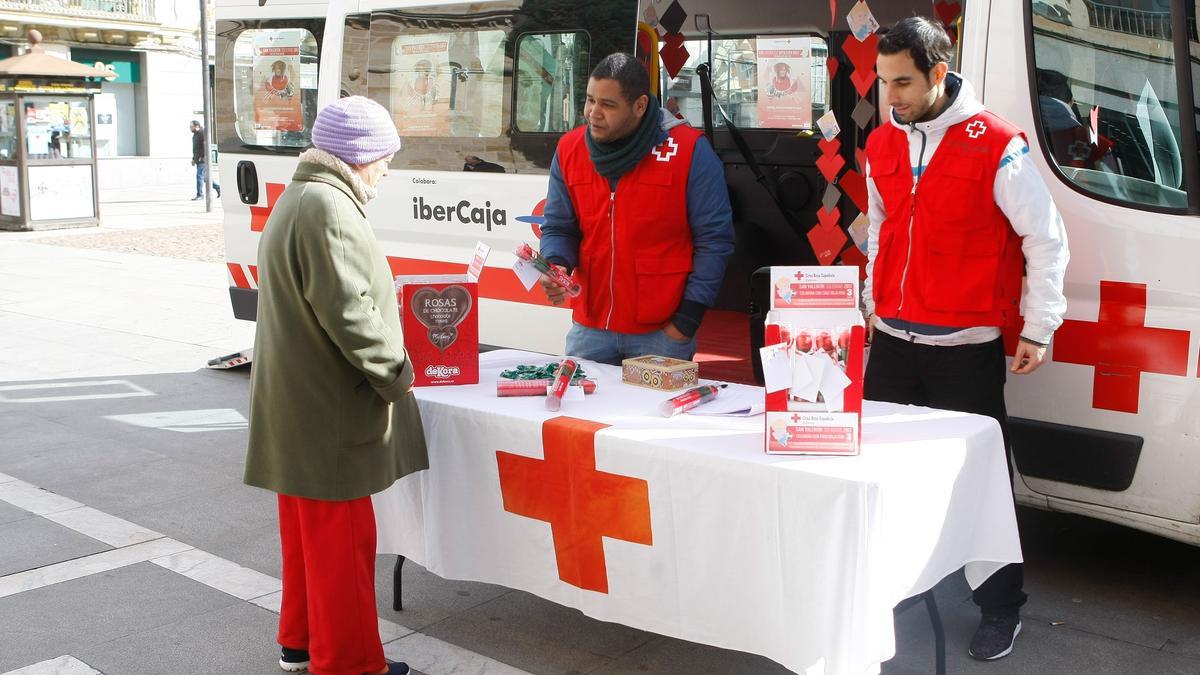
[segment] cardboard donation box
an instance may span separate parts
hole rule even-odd
[[[415,369],[415,386],[478,384],[479,375],[478,284],[467,275],[436,275],[432,276],[397,276],[395,280],[400,306],[405,346]]]
[[[824,455],[858,455],[860,446],[865,330],[858,306],[858,267],[771,267],[771,308],[766,318],[762,358],[766,390],[766,453],[771,454]]]

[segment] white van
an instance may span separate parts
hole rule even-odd
[[[481,282],[481,339],[485,344],[559,353],[569,322],[569,311],[549,306],[539,290],[526,291],[509,268],[515,243],[536,241],[549,163],[560,135],[580,123],[587,75],[600,58],[614,51],[659,52],[660,88],[691,124],[705,126],[705,106],[697,65],[710,64],[715,97],[732,118],[783,209],[768,196],[718,114],[711,137],[724,163],[735,214],[738,246],[718,302],[700,332],[700,357],[708,377],[753,380],[751,348],[760,321],[757,268],[775,264],[814,264],[818,259],[807,236],[827,191],[813,122],[832,109],[841,125],[843,171],[861,169],[859,150],[880,117],[874,87],[862,98],[852,82],[862,60],[844,17],[854,3],[839,2],[832,30],[829,2],[694,0],[478,0],[471,2],[217,0],[216,133],[226,170],[235,169],[236,187],[223,192],[232,309],[239,318],[255,318],[257,238],[275,200],[289,180],[318,108],[342,95],[365,94],[391,109],[406,146],[367,212],[396,274],[461,272],[479,239],[494,249]],[[1050,349],[1050,361],[1034,375],[1010,379],[1006,395],[1013,423],[1018,499],[1025,504],[1097,517],[1200,545],[1200,390],[1196,335],[1200,328],[1200,175],[1195,94],[1200,65],[1195,13],[1200,1],[968,0],[871,0],[870,6],[883,30],[906,15],[937,12],[958,36],[956,63],[990,108],[1023,128],[1069,229],[1072,257],[1067,276],[1068,317]],[[808,97],[781,117],[766,104],[780,43],[791,45],[793,61],[777,75],[797,80]],[[835,262],[859,265],[862,221],[852,198],[841,196],[839,207],[846,236]]]

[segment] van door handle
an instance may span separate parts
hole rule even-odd
[[[238,162],[236,172],[237,186],[241,202],[245,204],[257,204],[259,199],[258,194],[258,182],[256,168],[253,162],[244,160]]]

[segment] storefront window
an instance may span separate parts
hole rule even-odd
[[[48,97],[26,98],[24,104],[26,153],[28,158],[34,160],[91,158],[91,124],[87,99],[71,99]]]
[[[15,160],[17,155],[16,102],[0,102],[0,160]]]

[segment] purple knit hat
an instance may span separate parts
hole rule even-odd
[[[332,154],[350,165],[362,165],[371,163],[399,151],[403,145],[388,111],[381,104],[362,96],[352,96],[337,100],[319,111],[313,127],[312,142],[315,147]]]

